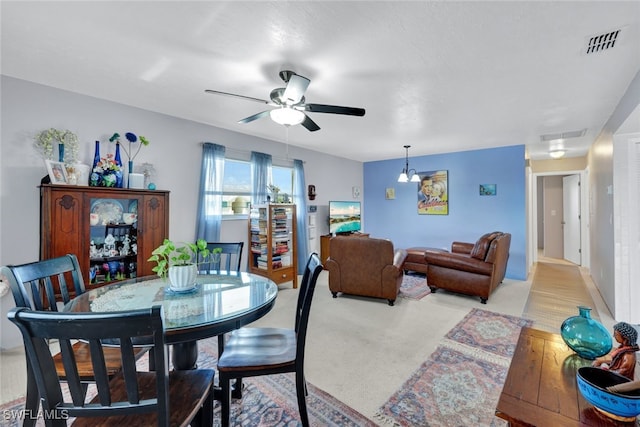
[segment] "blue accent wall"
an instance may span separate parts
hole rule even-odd
[[[363,231],[374,237],[391,239],[397,249],[418,246],[450,249],[452,241],[474,242],[484,233],[495,231],[510,232],[512,236],[506,277],[518,280],[526,280],[526,272],[525,145],[415,157],[409,158],[409,167],[419,172],[442,170],[448,170],[449,215],[419,215],[417,208],[418,183],[398,183],[397,179],[405,164],[405,158],[364,163],[363,220]],[[479,196],[479,184],[496,184],[496,196]],[[385,199],[386,188],[395,189],[395,199]]]

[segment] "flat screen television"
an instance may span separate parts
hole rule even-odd
[[[347,234],[360,231],[361,229],[361,205],[359,201],[329,201],[329,229],[330,233],[341,234]]]

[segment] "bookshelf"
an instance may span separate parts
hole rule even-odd
[[[248,229],[250,246],[249,271],[269,278],[277,284],[293,282],[293,288],[297,288],[297,257],[296,234],[296,208],[294,204],[269,204],[252,206],[250,210]]]

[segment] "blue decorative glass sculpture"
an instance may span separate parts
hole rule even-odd
[[[578,306],[579,311],[579,315],[567,318],[562,324],[560,330],[561,335],[565,343],[582,358],[592,360],[600,356],[607,354],[612,348],[612,340],[611,335],[605,327],[599,322],[591,318],[591,308],[584,306]]]

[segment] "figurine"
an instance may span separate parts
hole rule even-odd
[[[104,242],[104,246],[103,255],[106,256],[116,256],[119,254],[118,253],[115,247],[115,240],[114,236],[110,233],[105,237]]]
[[[90,256],[91,258],[95,258],[99,257],[97,248],[93,240],[91,240],[90,245]]]
[[[123,240],[123,245],[120,251],[120,255],[122,256],[126,256],[130,254],[130,246],[131,240],[128,234],[125,236]]]
[[[637,343],[638,332],[633,326],[625,322],[619,322],[613,326],[614,332],[613,337],[620,345],[616,348],[606,355],[596,358],[591,366],[598,367],[615,372],[628,378],[633,381],[634,377],[636,362],[636,352],[640,350]]]
[[[133,243],[132,246],[132,250],[134,255],[137,255],[137,243]]]

